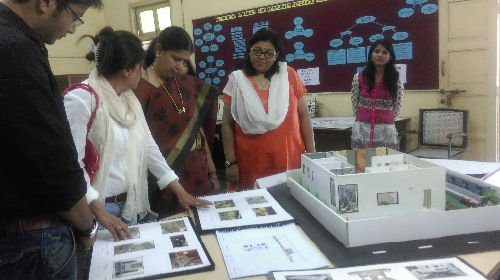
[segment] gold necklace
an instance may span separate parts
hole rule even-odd
[[[182,94],[175,77],[175,74],[173,77],[181,100],[182,108],[180,108],[174,100],[170,93],[160,80],[156,72],[152,65],[151,67],[152,71],[156,79],[160,85],[165,91],[168,95],[173,103],[178,113],[181,114],[186,112],[185,106],[184,106]]]

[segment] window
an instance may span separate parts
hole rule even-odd
[[[138,35],[142,42],[145,49],[149,46],[150,41],[156,37],[160,32],[160,31],[169,26],[171,26],[171,15],[170,6],[168,1],[157,1],[151,4],[152,1],[148,1],[148,5],[142,5],[140,4],[134,7],[133,6],[135,28]]]

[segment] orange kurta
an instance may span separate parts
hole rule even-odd
[[[282,124],[275,129],[262,134],[253,135],[245,134],[237,123],[235,125],[235,152],[238,163],[240,185],[236,187],[228,184],[228,190],[231,191],[253,188],[256,179],[282,172],[291,169],[295,169],[300,167],[300,155],[305,152],[305,148],[300,129],[300,123],[298,113],[298,101],[307,91],[302,82],[293,68],[288,67],[289,93],[289,105],[287,114]],[[259,96],[266,112],[268,111],[268,103],[269,89],[259,90],[252,78],[249,79]],[[224,103],[231,104],[231,92],[224,92]]]

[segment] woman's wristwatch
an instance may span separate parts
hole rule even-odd
[[[226,168],[228,168],[232,166],[237,164],[237,161],[235,160],[233,161],[225,161],[224,165],[225,165]]]

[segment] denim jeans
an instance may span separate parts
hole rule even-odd
[[[75,252],[76,244],[74,236],[70,227],[62,225],[41,230],[13,233],[2,230],[0,233],[0,279],[49,279],[64,280],[69,279],[74,280],[77,276],[77,261]]]
[[[132,225],[136,224],[132,221],[121,216],[123,205],[124,207],[125,202],[110,202],[104,204],[104,208],[111,214],[117,217],[120,217],[122,221],[128,225]]]
[[[129,226],[135,225],[138,223],[145,223],[154,222],[158,220],[158,214],[154,212],[150,211],[148,211],[146,215],[140,219],[136,221],[131,220],[123,217],[121,215],[123,207],[125,203],[126,202],[109,202],[111,203],[106,203],[104,204],[104,208],[111,214],[117,217],[120,217],[123,222]]]

